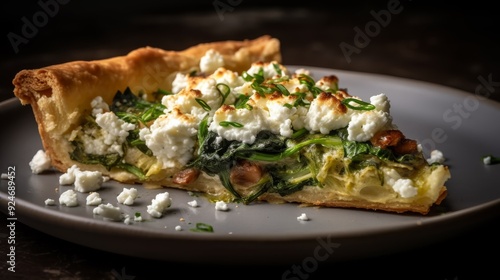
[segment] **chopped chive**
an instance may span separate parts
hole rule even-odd
[[[216,86],[217,91],[218,90],[222,97],[221,106],[225,103],[226,98],[229,96],[230,92],[230,87],[226,84],[222,83],[218,83]]]
[[[211,109],[211,108],[204,100],[197,98],[195,98],[196,102],[206,111],[210,111]]]
[[[189,229],[194,232],[212,232],[214,231],[212,226],[204,223],[196,223],[195,228],[194,228]]]
[[[280,92],[285,96],[291,95],[290,94],[290,93],[286,87],[285,87],[281,84],[275,84],[275,85]]]
[[[344,99],[340,102],[343,104],[347,107],[354,110],[371,110],[375,109],[375,106],[371,104],[361,100],[354,98],[348,98]],[[349,103],[355,103],[358,105],[352,105]]]
[[[222,121],[218,123],[220,124],[219,125],[223,127],[233,126],[234,127],[239,128],[243,127],[243,124],[237,122],[227,121]]]

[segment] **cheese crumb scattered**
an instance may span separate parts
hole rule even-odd
[[[179,225],[178,224],[175,228],[176,231],[182,231],[182,227]]]
[[[79,169],[77,165],[73,165],[69,168],[68,168],[66,172],[62,174],[59,178],[59,184],[62,185],[72,185],[75,181],[75,172],[78,171],[79,171]]]
[[[485,156],[483,159],[483,164],[486,165],[490,165],[491,163],[491,158],[492,160],[491,156]]]
[[[227,204],[223,201],[217,201],[215,204],[215,209],[219,211],[227,211],[229,209]]]
[[[74,207],[79,205],[77,198],[77,194],[73,189],[69,189],[61,194],[59,198],[59,202],[61,205],[65,205],[69,207]]]
[[[74,186],[76,191],[85,193],[98,190],[101,188],[103,181],[102,173],[99,171],[77,171],[75,174],[75,179]]]
[[[152,201],[151,205],[147,205],[147,212],[153,217],[158,218],[162,217],[165,210],[171,206],[171,202],[172,202],[168,192],[163,192],[165,193],[160,193],[156,195],[156,196]]]
[[[117,196],[117,201],[122,204],[128,205],[132,205],[137,197],[138,196],[137,189],[133,188],[127,189],[128,188],[123,188],[122,192]]]
[[[95,192],[91,192],[86,198],[86,205],[93,206],[97,206],[102,203],[102,198],[101,198],[99,193]]]
[[[56,205],[55,204],[55,203],[54,199],[51,199],[49,198],[45,200],[45,205],[50,206]]]
[[[31,169],[33,174],[39,174],[51,168],[51,160],[49,156],[44,152],[46,151],[39,149],[35,154],[32,159],[29,163],[29,165]]]
[[[400,194],[402,198],[409,198],[413,197],[417,195],[417,188],[414,187],[411,179],[405,179],[407,178],[403,179],[400,179],[396,180],[393,186],[392,185],[393,190]]]
[[[199,205],[197,201],[196,200],[192,200],[192,201],[187,202],[188,205],[192,207],[198,207]]]
[[[443,163],[445,160],[444,154],[441,151],[437,150],[432,150],[430,154],[430,158],[427,159],[427,161],[429,164],[438,163]]]
[[[97,215],[99,215],[106,219],[117,221],[122,220],[123,216],[122,217],[121,209],[118,207],[113,206],[110,202],[106,204],[101,204],[95,208],[93,209],[93,213]]]
[[[62,174],[59,178],[59,185],[69,185],[74,184],[75,190],[79,192],[84,192],[84,193],[96,191],[100,189],[104,181],[104,177],[100,171],[81,171],[77,165],[73,165],[67,169],[66,173]]]
[[[297,217],[297,220],[300,221],[308,221],[309,219],[307,215],[305,214],[307,213],[302,213],[301,215]]]

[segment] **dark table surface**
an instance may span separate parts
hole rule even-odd
[[[495,8],[486,2],[477,1],[465,4],[427,5],[419,1],[359,1],[351,4],[331,2],[327,8],[322,1],[308,6],[269,4],[263,1],[223,0],[207,1],[203,4],[193,1],[143,1],[139,2],[109,1],[42,1],[3,1],[1,5],[3,39],[1,47],[0,101],[12,98],[12,79],[18,71],[28,68],[36,68],[67,61],[96,59],[125,54],[131,50],[147,45],[166,49],[179,50],[198,43],[231,39],[239,40],[268,34],[280,39],[284,64],[313,66],[389,75],[434,83],[476,94],[482,78],[489,80],[492,89],[487,97],[500,102],[499,25]],[[15,274],[6,270],[7,227],[0,227],[0,279],[141,279],[170,278],[178,274],[189,277],[296,279],[334,279],[346,275],[390,278],[455,279],[477,278],[483,273],[498,277],[500,214],[486,222],[431,245],[400,253],[349,261],[322,263],[309,273],[291,278],[282,277],[293,264],[263,267],[255,267],[251,264],[234,266],[184,263],[165,263],[114,254],[80,246],[45,234],[20,223],[16,227],[17,253]],[[379,25],[364,42],[356,36],[358,28],[364,30],[383,11],[390,11],[390,17],[379,19]],[[347,56],[344,48],[347,44],[357,48]],[[0,220],[7,220],[2,211]],[[27,21],[35,27],[29,30]]]

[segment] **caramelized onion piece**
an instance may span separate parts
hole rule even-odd
[[[393,151],[398,154],[414,154],[418,152],[418,146],[416,141],[411,139],[406,139],[401,140],[397,145],[393,147]]]
[[[181,185],[187,185],[197,179],[200,174],[200,170],[193,168],[190,168],[180,171],[174,175],[173,179],[173,183],[175,183]]]
[[[375,134],[370,140],[373,145],[384,149],[391,146],[396,146],[402,140],[406,138],[400,130],[384,130]]]
[[[230,178],[231,183],[246,186],[254,185],[256,183],[261,179],[263,172],[261,166],[255,163],[249,161],[243,160],[240,161],[231,169]]]

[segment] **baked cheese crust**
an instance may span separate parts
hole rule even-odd
[[[76,165],[79,169],[98,171],[120,182],[177,188],[203,193],[211,199],[249,203],[259,200],[275,203],[289,202],[328,207],[340,207],[427,214],[432,206],[441,203],[448,193],[444,183],[451,177],[446,165],[427,163],[415,140],[407,139],[393,123],[389,110],[389,101],[385,95],[379,95],[367,102],[338,87],[338,79],[333,75],[314,79],[305,68],[292,73],[281,63],[280,40],[267,35],[252,40],[215,42],[200,44],[181,51],[170,51],[149,47],[137,49],[124,56],[92,61],[74,61],[37,69],[20,71],[13,80],[15,94],[23,104],[32,107],[44,148],[54,167],[63,172]]]

